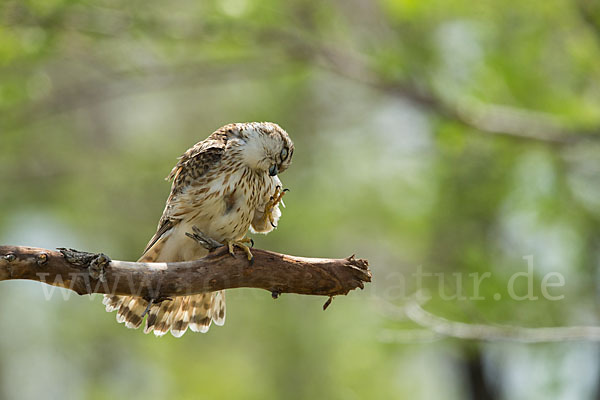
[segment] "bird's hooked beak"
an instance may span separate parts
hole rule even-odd
[[[273,164],[269,169],[269,174],[270,176],[274,176],[278,174],[278,166],[275,164]]]

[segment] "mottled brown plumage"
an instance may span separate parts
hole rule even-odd
[[[226,125],[186,151],[168,176],[173,182],[156,234],[152,237],[139,261],[146,262],[186,261],[204,257],[208,252],[185,234],[195,226],[208,236],[223,243],[242,239],[248,231],[267,233],[271,231],[281,214],[278,204],[268,202],[276,193],[281,184],[277,174],[285,170],[291,162],[294,147],[286,132],[277,125],[266,123],[242,123]],[[225,294],[221,291],[176,298],[152,305],[149,309],[144,332],[162,336],[170,330],[175,337],[183,335],[188,328],[197,332],[207,332],[212,321],[221,326],[225,320]],[[148,302],[140,297],[106,295],[104,301],[107,311],[117,310],[117,322],[123,322],[130,328],[137,328],[141,325]]]

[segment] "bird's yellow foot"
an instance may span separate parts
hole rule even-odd
[[[236,246],[242,249],[246,254],[249,261],[253,263],[253,258],[254,258],[250,249],[245,243],[250,243],[252,248],[255,242],[250,238],[243,238],[239,240],[230,240],[226,241],[226,245],[228,246],[228,250],[231,255],[235,257],[234,251],[234,247]]]
[[[265,206],[265,209],[263,217],[264,224],[268,220],[275,229],[274,219],[272,213],[273,208],[281,202],[282,198],[289,189],[283,189],[282,191],[280,186],[277,186],[274,195],[270,197],[270,199]]]

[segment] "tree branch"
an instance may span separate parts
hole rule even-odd
[[[293,293],[309,295],[332,296],[346,294],[357,287],[364,288],[364,283],[372,280],[367,260],[350,257],[339,259],[327,259],[296,257],[253,248],[254,262],[250,263],[241,253],[233,257],[224,246],[215,249],[202,259],[186,262],[140,263],[110,260],[107,256],[64,249],[60,252],[41,248],[17,246],[0,246],[0,280],[24,279],[38,281],[72,290],[81,295],[96,293],[139,296],[151,299],[162,299],[170,297],[244,287],[266,289],[276,297],[282,293]]]
[[[600,326],[583,326],[549,327],[528,328],[518,326],[473,324],[449,320],[426,311],[418,301],[413,299],[401,307],[396,307],[395,315],[401,310],[403,315],[416,324],[425,329],[392,331],[387,329],[379,336],[383,341],[390,342],[421,341],[421,342],[438,340],[448,337],[466,340],[497,341],[513,341],[527,343],[558,342],[569,341],[600,341]]]
[[[577,143],[584,141],[600,140],[600,127],[570,127],[561,122],[558,117],[548,113],[523,109],[509,106],[472,101],[452,103],[424,87],[416,85],[410,82],[386,82],[380,80],[372,73],[365,68],[358,76],[354,74],[362,68],[359,64],[351,65],[347,57],[342,60],[334,61],[332,71],[393,96],[401,97],[411,101],[418,105],[447,119],[487,134],[499,135],[521,139],[560,145],[565,145]],[[336,56],[328,54],[330,60]]]
[[[583,141],[600,141],[600,126],[571,126],[561,121],[559,116],[543,112],[496,104],[489,104],[473,100],[465,101],[448,100],[431,89],[410,80],[392,81],[381,78],[377,72],[370,67],[368,57],[348,49],[341,49],[337,46],[330,46],[318,41],[314,41],[289,31],[281,31],[271,36],[276,40],[287,44],[286,49],[293,49],[295,56],[301,50],[310,61],[317,60],[316,64],[330,72],[392,96],[408,100],[428,111],[447,119],[485,134],[498,135],[554,145],[567,145],[579,143]]]

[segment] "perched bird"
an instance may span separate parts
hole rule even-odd
[[[251,241],[244,237],[249,229],[253,232],[267,233],[273,230],[281,215],[279,204],[284,192],[278,174],[286,170],[291,162],[294,146],[287,133],[277,124],[264,122],[230,124],[222,127],[184,153],[167,178],[173,182],[156,234],[151,239],[138,262],[165,262],[188,261],[204,257],[208,251],[186,235],[195,227],[209,237],[229,246],[229,250],[233,255],[233,246],[242,247],[251,261],[251,252],[245,244]],[[144,333],[154,332],[159,337],[170,331],[174,337],[181,337],[189,327],[194,332],[207,332],[211,322],[223,326],[225,319],[225,297],[222,291],[187,296],[176,297],[154,304],[141,297],[105,295],[103,302],[108,312],[118,310],[116,318],[119,323],[124,322],[128,328],[139,328],[147,312],[147,316]]]

